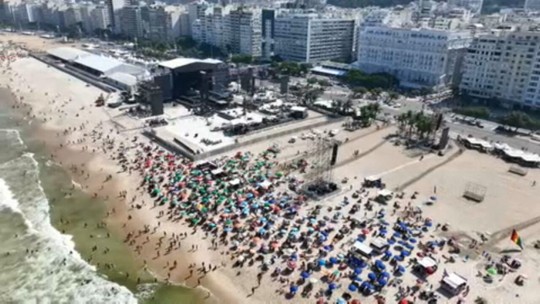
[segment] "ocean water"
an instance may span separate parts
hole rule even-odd
[[[0,123],[0,245],[0,303],[138,303],[137,299],[131,291],[124,287],[108,280],[97,272],[95,268],[82,259],[77,251],[71,237],[61,233],[52,226],[49,202],[41,186],[39,166],[32,153],[28,152],[18,130],[12,129],[2,129]]]
[[[157,283],[149,272],[143,270],[141,261],[136,260],[131,250],[123,241],[124,235],[109,227],[96,227],[104,218],[106,211],[104,202],[72,188],[70,176],[66,171],[49,160],[47,150],[42,146],[43,136],[41,132],[36,133],[32,126],[9,106],[10,93],[0,87],[0,304],[39,303],[107,303],[182,304],[196,304],[204,302],[200,292],[190,288]],[[100,254],[91,251],[94,245],[111,250],[108,254]],[[113,269],[105,268],[105,264],[115,265]],[[69,223],[62,223],[61,218],[68,219]]]

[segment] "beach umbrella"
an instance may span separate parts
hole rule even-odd
[[[372,281],[376,280],[377,277],[375,273],[372,272],[368,274],[368,279]]]
[[[337,299],[336,304],[347,304],[347,301],[344,299],[340,297],[340,298]]]
[[[296,262],[292,261],[289,261],[287,264],[288,268],[295,269],[297,266]]]
[[[354,299],[349,303],[352,304],[361,304],[360,300],[356,299]]]
[[[402,274],[406,272],[406,268],[404,266],[400,265],[399,265],[397,269],[397,272],[400,274]]]
[[[337,264],[339,261],[337,258],[333,257],[332,257],[329,259],[332,264]]]
[[[315,284],[319,282],[318,279],[314,278],[310,278],[309,281],[311,284]]]
[[[356,292],[358,289],[357,285],[355,284],[351,284],[348,286],[348,290],[352,292]]]
[[[321,266],[325,266],[326,265],[326,261],[323,259],[319,259],[318,263],[320,267]]]
[[[330,290],[334,290],[338,288],[336,287],[338,287],[336,283],[332,282],[333,283],[330,283],[328,287],[329,289]]]
[[[362,270],[362,268],[358,267],[354,269],[354,274],[359,275],[357,274],[361,274]]]
[[[359,275],[356,275],[352,277],[352,281],[359,282],[363,281],[362,280]]]
[[[309,272],[305,272],[305,271],[301,273],[301,277],[304,279],[306,279],[310,277],[310,273]]]
[[[376,267],[384,270],[386,267],[382,261],[381,260],[377,260],[376,259],[375,264]]]
[[[487,273],[490,275],[497,275],[498,273],[496,269],[492,267],[488,269],[487,268]]]
[[[290,288],[290,293],[292,294],[296,294],[296,293],[298,290],[298,286],[294,285],[293,284]]]
[[[317,304],[326,304],[326,302],[324,298],[319,298],[316,303]]]

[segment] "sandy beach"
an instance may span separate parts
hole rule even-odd
[[[37,124],[53,161],[69,171],[74,182],[90,195],[105,199],[108,215],[103,221],[132,247],[132,254],[140,264],[141,269],[147,269],[159,280],[196,288],[204,303],[283,303],[292,283],[298,279],[298,274],[281,280],[269,275],[260,275],[260,266],[234,267],[240,254],[223,246],[214,246],[214,238],[207,231],[192,228],[181,222],[167,220],[167,208],[158,206],[143,185],[144,180],[139,171],[134,168],[142,146],[155,146],[135,130],[126,131],[112,121],[114,117],[124,115],[118,110],[94,106],[94,101],[104,92],[32,58],[21,56],[12,62],[1,62],[0,86],[9,88],[18,101],[15,107],[26,116],[28,123]],[[336,139],[347,141],[342,147],[333,173],[336,181],[348,178],[339,193],[321,202],[304,204],[298,218],[305,219],[318,203],[338,211],[346,196],[349,200],[357,190],[365,202],[376,196],[376,190],[359,188],[366,176],[382,177],[388,188],[404,192],[403,198],[393,199],[402,207],[375,205],[372,210],[359,212],[359,219],[375,218],[383,212],[387,221],[407,218],[413,207],[420,207],[423,213],[419,225],[427,218],[435,224],[445,225],[448,231],[426,230],[421,242],[453,239],[462,250],[454,262],[444,262],[450,256],[447,247],[433,253],[440,265],[440,271],[423,283],[422,290],[436,289],[444,271],[452,271],[467,277],[470,288],[461,303],[474,303],[475,297],[483,297],[491,303],[539,303],[537,292],[540,266],[540,252],[532,247],[540,230],[539,188],[533,184],[540,179],[539,169],[532,169],[523,177],[507,172],[510,165],[495,157],[474,151],[461,151],[456,144],[442,157],[420,151],[407,151],[384,138],[397,131],[395,127],[379,128],[374,127],[350,133],[341,132]],[[310,151],[309,141],[287,144],[288,138],[243,147],[243,152],[261,153],[274,143],[283,149],[273,161],[285,161],[294,157],[297,152]],[[491,284],[483,279],[484,266],[504,254],[521,261],[521,268],[496,277]],[[485,201],[480,204],[468,201],[461,197],[465,187],[472,182],[487,188]],[[404,286],[415,286],[417,278],[409,274],[400,278],[401,284],[389,285],[383,292],[391,303]],[[53,43],[34,38],[16,37],[11,39],[38,50]],[[522,252],[508,239],[513,229],[518,229],[522,238],[528,240]],[[295,296],[290,303],[314,303],[317,298]],[[346,272],[338,277],[340,292],[347,291]],[[513,281],[519,274],[530,278],[524,286],[516,286]],[[349,241],[337,242],[335,250],[346,251]],[[372,295],[361,299],[362,303],[377,303]],[[442,298],[441,303],[458,303],[458,298]],[[335,303],[338,291],[328,298],[328,303]],[[383,227],[373,224],[373,236]],[[426,204],[433,195],[437,198],[435,204]],[[236,151],[221,156],[233,158]],[[123,153],[128,161],[123,163],[119,153]],[[412,302],[418,295],[406,295]],[[0,36],[0,41],[7,41],[6,36]],[[417,191],[416,199],[409,199]],[[415,248],[413,256],[421,251]]]

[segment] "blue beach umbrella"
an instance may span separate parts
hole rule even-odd
[[[347,304],[347,301],[344,299],[340,297],[340,298],[337,299],[336,304]]]
[[[375,273],[372,272],[368,274],[368,279],[372,281],[376,280],[377,277]]]
[[[296,285],[292,285],[290,288],[290,292],[291,294],[295,294],[298,290],[298,287]]]
[[[352,292],[354,292],[358,290],[357,285],[355,284],[351,284],[348,286],[348,290]]]
[[[310,277],[310,273],[309,272],[305,272],[305,271],[301,273],[301,277],[304,279],[306,279]]]
[[[357,275],[362,273],[362,268],[358,267],[354,269],[354,274],[356,274]]]

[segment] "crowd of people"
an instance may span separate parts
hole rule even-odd
[[[141,143],[132,156],[124,150],[119,151],[117,159],[125,171],[141,173],[142,180],[140,186],[152,197],[154,206],[160,208],[159,219],[190,226],[192,233],[203,231],[215,251],[224,248],[239,276],[246,267],[256,267],[258,284],[251,289],[251,294],[256,293],[265,275],[282,286],[275,291],[287,298],[301,297],[318,299],[322,303],[330,300],[337,294],[337,301],[353,302],[360,292],[365,297],[376,293],[377,302],[384,302],[385,298],[378,293],[391,285],[397,288],[396,299],[414,301],[418,296],[434,302],[438,298],[427,280],[414,280],[413,286],[404,286],[403,278],[408,267],[412,269],[419,257],[430,256],[439,261],[437,255],[448,243],[451,251],[457,248],[454,243],[439,239],[424,240],[436,229],[431,220],[422,216],[422,210],[413,204],[417,193],[411,196],[407,205],[402,207],[398,200],[406,200],[404,192],[397,196],[394,204],[377,204],[374,198],[379,189],[366,188],[355,178],[357,189],[351,196],[344,195],[337,206],[324,206],[324,200],[319,203],[305,197],[300,189],[309,163],[304,159],[287,165],[278,163],[279,148],[271,147],[258,155],[240,152],[231,157],[222,157],[210,162],[196,163],[155,146]],[[354,244],[359,242],[367,244],[376,239],[383,242],[383,250],[372,257],[360,257],[353,252]],[[172,241],[166,253],[179,248],[179,243]]]

